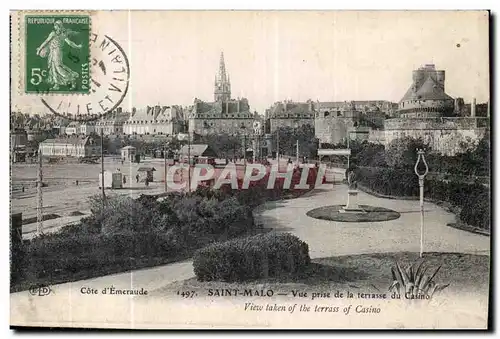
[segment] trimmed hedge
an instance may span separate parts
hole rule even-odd
[[[195,252],[193,260],[194,273],[199,281],[223,281],[228,282],[253,280],[261,278],[276,277],[283,273],[296,273],[310,263],[309,250],[308,245],[295,236],[288,233],[268,233],[246,238],[233,240],[222,243],[216,243]]]
[[[34,279],[63,277],[72,276],[76,273],[93,276],[99,273],[118,270],[122,271],[134,267],[137,260],[145,262],[166,261],[179,255],[183,252],[182,248],[176,243],[171,234],[163,233],[126,233],[109,235],[99,234],[82,233],[75,235],[50,234],[33,239],[27,247],[27,265]]]

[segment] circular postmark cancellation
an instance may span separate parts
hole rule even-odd
[[[40,96],[41,101],[51,113],[64,117],[71,120],[84,121],[96,120],[112,112],[117,109],[124,99],[128,91],[130,72],[128,59],[122,47],[112,38],[106,35],[101,35],[94,33],[90,33],[90,58],[88,63],[82,63],[82,67],[87,70],[89,86],[89,93],[85,95],[55,95],[50,84],[46,83],[38,88],[37,92]],[[75,63],[80,62],[79,58],[73,55],[72,59]]]

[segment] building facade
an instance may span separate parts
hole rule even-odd
[[[174,135],[183,131],[184,119],[183,110],[181,106],[163,106],[157,105],[155,106],[148,106],[144,108],[133,110],[128,119],[123,126],[123,130],[124,134],[133,135]]]
[[[78,135],[80,131],[80,126],[78,122],[73,121],[68,124],[65,129],[65,134],[68,135]]]
[[[306,102],[300,102],[286,101],[274,103],[266,112],[266,133],[274,133],[279,127],[286,127],[297,128],[308,124],[314,127],[314,121],[316,105],[311,99]]]
[[[190,134],[206,135],[207,134],[219,134],[223,133],[232,135],[241,134],[251,134],[253,130],[252,125],[259,115],[251,112],[249,103],[246,98],[231,99],[231,87],[229,75],[226,70],[223,52],[221,53],[218,70],[214,82],[214,102],[208,102],[195,98],[193,105],[189,110],[188,117],[188,128]]]
[[[95,125],[95,133],[100,134],[102,129],[103,135],[120,135],[124,132],[123,128],[125,121],[129,120],[130,113],[124,112],[120,108],[111,113],[106,115],[98,120]]]
[[[44,157],[79,157],[100,156],[101,154],[100,139],[89,136],[79,136],[75,135],[65,138],[47,139],[39,144],[39,150]]]
[[[316,108],[314,125],[316,136],[321,143],[337,144],[345,140],[349,137],[352,140],[376,140],[379,142],[384,139],[379,132],[383,130],[385,119],[394,115],[397,110],[398,105],[389,101],[380,100],[376,101],[355,101],[333,102],[316,102]]]
[[[82,135],[90,135],[93,133],[95,133],[95,122],[91,121],[87,122],[84,122],[80,123],[79,128],[79,134]]]

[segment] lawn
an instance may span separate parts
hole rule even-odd
[[[206,295],[206,290],[211,288],[224,289],[243,289],[247,288],[272,289],[275,293],[291,293],[293,289],[323,291],[342,291],[349,290],[354,292],[373,293],[387,292],[392,282],[391,267],[397,262],[405,267],[419,259],[418,253],[408,252],[400,252],[396,253],[380,253],[342,256],[313,259],[308,268],[296,275],[286,275],[271,279],[262,279],[244,283],[199,282],[194,278],[173,283],[153,292],[152,295],[172,295],[179,290],[199,291],[199,295]],[[484,295],[488,294],[490,256],[455,253],[424,253],[424,259],[429,268],[429,272],[433,272],[441,264],[441,268],[436,277],[436,283],[441,284],[451,283],[448,289],[455,292],[474,291]]]

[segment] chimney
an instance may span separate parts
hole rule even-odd
[[[476,115],[476,98],[473,98],[471,106],[471,117],[475,117]]]

